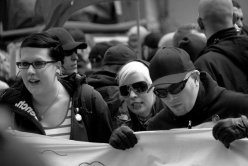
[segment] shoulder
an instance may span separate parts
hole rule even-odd
[[[9,88],[8,84],[0,80],[0,89],[5,89]]]

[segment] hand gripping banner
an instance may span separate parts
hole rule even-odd
[[[138,142],[134,148],[124,151],[115,149],[110,146],[111,145],[100,143],[78,142],[69,140],[55,139],[50,137],[20,132],[13,132],[15,136],[19,138],[23,141],[32,145],[38,150],[38,153],[44,157],[51,166],[223,166],[243,166],[248,165],[248,140],[246,139],[238,140],[232,143],[229,149],[226,149],[222,143],[214,139],[212,135],[212,129],[176,129],[178,130],[160,131],[137,132]]]

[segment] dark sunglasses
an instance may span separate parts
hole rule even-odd
[[[35,61],[31,63],[27,62],[16,62],[17,67],[20,69],[28,69],[30,65],[32,65],[34,69],[40,69],[45,67],[47,65],[45,64],[52,63],[56,63],[56,61]]]
[[[130,95],[130,91],[131,89],[137,94],[145,93],[148,89],[148,84],[144,81],[139,81],[141,82],[137,82],[129,85],[124,85],[119,87],[120,94],[125,97],[128,97]]]
[[[170,92],[170,94],[177,94],[179,93],[184,89],[187,82],[190,76],[188,78],[178,83],[173,84],[171,85],[167,88],[156,88],[155,86],[154,91],[154,93],[157,97],[162,98],[166,98]]]
[[[69,56],[73,55],[73,53],[77,54],[77,50],[75,49],[71,50],[65,50],[64,53],[65,51],[65,56]]]

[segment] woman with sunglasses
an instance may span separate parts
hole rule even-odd
[[[108,142],[110,136],[112,131],[111,117],[107,106],[100,94],[87,84],[83,84],[82,79],[73,75],[65,79],[61,79],[59,76],[60,74],[61,64],[64,58],[63,50],[59,41],[55,36],[52,36],[45,32],[33,34],[24,39],[21,45],[19,62],[16,63],[19,69],[22,80],[19,84],[2,92],[0,96],[0,104],[4,103],[10,106],[10,108],[13,113],[14,122],[12,125],[13,129],[29,132],[51,136],[56,138],[60,138],[93,142]],[[90,100],[85,100],[84,95],[86,88],[89,90]],[[77,44],[72,42],[70,45]],[[91,106],[91,110],[87,109]]]
[[[109,141],[112,146],[118,149],[127,149],[133,147],[137,143],[137,139],[133,132],[134,131],[142,131],[146,130],[146,127],[151,117],[158,113],[164,107],[162,103],[159,98],[154,95],[153,91],[147,91],[152,83],[149,72],[148,67],[148,63],[143,61],[131,61],[122,67],[117,76],[119,88],[120,95],[124,98],[126,104],[130,115],[131,120],[129,123],[118,128],[113,132]]]

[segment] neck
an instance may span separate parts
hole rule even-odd
[[[49,90],[46,91],[42,94],[33,96],[33,104],[39,107],[47,106],[48,105],[58,97],[59,90],[61,85],[59,81],[56,81],[58,82],[53,85],[55,86],[50,87]]]

